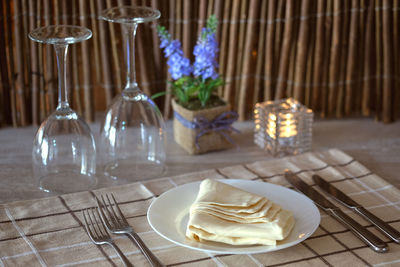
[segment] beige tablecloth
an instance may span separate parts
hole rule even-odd
[[[389,240],[367,222],[343,207],[344,211],[376,234],[388,243],[390,251],[384,254],[375,253],[339,223],[321,211],[321,225],[313,235],[304,242],[283,250],[263,254],[243,255],[210,254],[178,246],[157,235],[148,224],[146,216],[147,209],[154,198],[166,191],[182,184],[209,178],[235,178],[253,180],[260,180],[285,186],[290,186],[282,175],[285,168],[295,172],[308,183],[312,184],[311,175],[317,173],[321,175],[376,215],[400,231],[400,191],[369,170],[354,159],[339,150],[333,149],[327,151],[308,153],[297,156],[215,169],[121,186],[42,199],[9,203],[0,206],[0,266],[73,266],[77,265],[94,266],[123,266],[121,262],[113,250],[107,246],[95,246],[86,234],[82,221],[82,209],[95,206],[93,195],[111,191],[116,195],[122,209],[131,224],[147,245],[160,259],[165,264],[171,266],[314,266],[334,265],[343,266],[400,265],[400,246]],[[114,240],[135,266],[149,266],[145,258],[129,239],[119,236],[114,236]]]

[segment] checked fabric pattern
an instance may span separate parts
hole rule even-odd
[[[380,233],[369,223],[341,205],[341,209],[388,243],[390,251],[384,254],[375,253],[339,223],[321,211],[321,225],[313,235],[304,242],[292,247],[275,252],[247,255],[210,254],[181,247],[172,243],[157,235],[148,224],[146,216],[147,208],[155,197],[172,188],[183,184],[208,178],[223,179],[233,178],[238,179],[259,180],[288,187],[290,186],[283,176],[284,169],[289,169],[298,174],[306,183],[313,184],[311,177],[315,172],[328,180],[373,213],[392,225],[395,229],[400,229],[400,191],[342,151],[333,149],[321,152],[311,152],[296,156],[187,174],[93,191],[76,193],[49,198],[9,203],[0,206],[0,266],[123,266],[121,262],[113,250],[107,246],[96,246],[91,242],[84,229],[81,211],[85,208],[95,206],[93,195],[111,192],[116,196],[121,208],[131,224],[151,250],[168,266],[353,266],[400,266],[400,245],[394,243]],[[129,239],[119,236],[114,236],[115,242],[135,266],[148,266],[146,259]]]

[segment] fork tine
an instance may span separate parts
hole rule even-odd
[[[112,226],[110,222],[112,220],[109,220],[110,216],[109,212],[105,206],[103,201],[103,204],[95,195],[96,202],[97,200],[97,205],[100,212],[100,215],[103,220],[104,223],[109,230],[110,228],[111,230]],[[109,215],[107,216],[104,211],[104,210],[106,210],[106,213]]]
[[[85,227],[90,238],[90,240],[91,238],[93,242],[94,240],[94,236],[89,226],[89,224],[86,216],[85,214],[85,210],[88,214],[88,210],[86,209],[84,210],[82,210],[83,217],[85,222]]]
[[[102,228],[104,235],[108,237],[109,235],[109,234],[104,223],[102,223],[101,216],[99,212],[99,209],[97,208],[95,208],[97,215],[98,220],[99,218],[99,223],[97,224],[101,224],[99,225],[103,226],[98,228]]]
[[[116,220],[119,227],[123,227],[124,226],[121,222],[121,218],[118,218],[121,216],[118,216],[118,215],[113,204],[112,203],[108,194],[106,194],[107,204],[108,202],[108,207],[110,208],[111,212],[113,215],[115,219]]]
[[[118,211],[120,217],[125,224],[129,224],[128,223],[120,208],[119,207],[119,206],[113,194],[111,192],[111,196],[113,200],[115,206]]]
[[[115,213],[115,211],[114,211],[111,203],[106,194],[106,196],[108,201],[107,203],[103,195],[101,195],[102,200],[106,211],[110,219],[113,223],[115,227],[121,227],[121,225],[118,218]]]
[[[99,239],[102,235],[103,237],[103,233],[101,232],[101,228],[99,226],[94,213],[94,209],[92,208],[88,209],[90,210],[89,215],[89,219],[91,222],[93,229],[93,230],[96,234]],[[92,213],[90,216],[90,212]],[[93,219],[92,221],[92,217],[93,215]]]

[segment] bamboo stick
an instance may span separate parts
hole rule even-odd
[[[2,69],[0,65],[0,108],[0,128],[6,124],[5,115],[6,109],[5,111],[4,105],[5,101],[4,100],[4,91],[6,90],[5,85],[5,83],[3,83],[2,74]],[[2,33],[2,31],[0,28],[0,33]],[[0,21],[1,23],[1,19]]]
[[[286,6],[286,10],[284,32],[284,36],[283,45],[281,53],[281,57],[278,75],[276,94],[275,95],[275,99],[280,99],[284,97],[284,93],[286,89],[287,84],[287,80],[289,69],[290,54],[292,46],[293,24],[292,18],[294,17],[295,7],[295,2],[292,0],[291,1],[287,1]]]
[[[296,43],[297,44],[298,43],[299,33],[300,22],[298,17],[300,17],[300,9],[299,5],[302,3],[299,1],[295,1],[294,4],[294,12],[295,16],[291,19],[293,24],[292,33],[293,31],[292,40],[292,46],[290,50],[288,73],[286,81],[286,89],[284,95],[286,97],[293,97],[294,87],[295,74],[296,60],[297,52],[298,52]]]
[[[274,50],[275,37],[274,39],[275,33],[275,25],[278,24],[274,22],[276,11],[276,1],[272,0],[268,2],[268,12],[267,16],[266,35],[266,48],[264,63],[265,61],[264,72],[264,101],[272,100],[273,96],[273,68],[275,65]],[[285,1],[281,1],[278,3],[282,3]]]
[[[238,46],[236,61],[235,66],[236,64],[235,74],[234,72],[235,85],[233,88],[234,93],[233,98],[234,96],[234,109],[238,108],[239,102],[239,96],[241,80],[243,79],[243,54],[245,39],[246,22],[247,20],[248,8],[247,1],[241,1],[240,10],[240,15],[238,25],[239,23],[239,37],[237,41]]]
[[[6,88],[6,82],[3,82],[3,62],[0,61],[0,128],[6,124],[5,116],[6,112],[5,105],[5,100],[4,93],[7,89]],[[1,13],[0,16],[0,25],[3,25],[3,18]],[[0,33],[3,37],[4,35],[3,30],[1,26],[0,28]],[[4,48],[3,47],[1,39],[0,42],[0,49]],[[0,58],[2,55],[0,50],[0,52]],[[1,2],[0,5],[2,4]]]
[[[222,16],[223,8],[223,1],[219,0],[209,0],[208,4],[207,13],[207,18],[214,14],[217,19],[218,22],[217,27],[217,32],[215,36],[219,45],[219,49],[221,49],[221,37],[222,31],[221,33],[222,27],[222,22],[223,14]]]
[[[11,14],[11,9],[9,1],[3,0],[3,11],[4,9],[3,15],[5,19],[5,28],[4,35],[6,55],[7,69],[8,78],[10,86],[9,91],[10,89],[9,97],[10,95],[11,111],[11,115],[13,127],[18,127],[17,111],[16,102],[16,97],[14,77],[14,72],[13,74],[14,66],[13,50],[12,35],[12,25],[11,18],[9,14]]]
[[[324,49],[325,47],[325,26],[326,10],[327,2],[324,0],[317,0],[317,13],[320,14],[317,18],[316,33],[315,55],[314,68],[313,84],[312,109],[315,110],[320,110],[321,106],[320,102],[321,94],[325,89],[322,85],[323,79],[323,73],[325,61]]]
[[[66,60],[66,75],[67,79],[66,84],[68,92],[68,100],[74,109],[75,108],[73,100],[74,100],[73,94],[72,91],[74,86],[73,83],[73,74],[74,70],[72,66],[73,66],[73,56],[70,56],[74,53],[72,51],[73,49],[74,51],[75,47],[74,45],[69,47],[68,58],[68,60]],[[69,9],[70,6],[69,6],[67,1],[61,1],[60,19],[61,23],[65,25],[72,24],[72,15],[71,17],[72,10]]]
[[[74,100],[70,102],[75,103],[74,108],[78,113],[79,114],[83,114],[84,112],[81,101],[81,91],[79,71],[79,67],[80,63],[78,62],[80,58],[79,56],[78,58],[78,45],[73,45],[71,46],[70,46],[72,57],[72,75],[73,87],[71,91],[71,93],[73,89],[73,95],[72,93],[70,98]],[[79,15],[78,6],[78,0],[76,0],[72,2],[72,24],[78,24],[78,13]]]
[[[357,10],[357,12],[351,12],[350,26],[349,51],[347,59],[347,68],[345,82],[346,89],[345,100],[345,115],[350,115],[352,111],[352,107],[355,105],[354,97],[357,85],[355,81],[358,76],[357,71],[357,51],[359,43],[359,35],[358,31],[359,21],[359,14],[360,4],[358,0],[353,0],[351,3],[352,10]]]
[[[155,33],[155,27],[152,27],[153,22],[149,23],[141,24],[138,32],[139,34],[138,44],[139,48],[136,54],[140,65],[143,60],[143,66],[141,69],[141,75],[142,83],[145,93],[150,96],[154,93],[156,76],[154,60],[154,53],[149,52],[152,51],[157,50],[157,52],[160,52],[159,48],[154,46],[153,37],[156,37],[158,41],[157,35],[154,36],[153,33],[157,34]],[[147,3],[141,3],[147,6],[150,5]]]
[[[45,59],[45,68],[44,77],[46,96],[46,102],[45,106],[46,108],[45,112],[46,116],[55,109],[57,93],[56,92],[56,77],[54,74],[54,48],[50,45],[44,45],[45,53],[44,55]],[[45,26],[51,25],[50,17],[51,17],[49,0],[44,0],[44,20]]]
[[[68,8],[69,6],[67,1],[62,1],[61,4],[61,20],[62,24],[70,24],[71,19],[72,21],[72,15],[71,17],[70,10]]]
[[[105,93],[106,104],[108,108],[111,103],[113,95],[111,76],[110,61],[109,62],[110,55],[109,51],[108,46],[109,48],[110,43],[107,37],[106,28],[106,24],[109,22],[104,22],[103,20],[99,20],[99,37],[101,56],[101,86]],[[98,1],[96,5],[97,16],[102,12],[103,8],[103,1]]]
[[[215,14],[217,17],[217,13],[219,16],[220,9],[216,9],[220,7],[220,5],[216,5],[214,2],[214,0],[208,0],[207,15],[206,17],[208,18],[213,14]]]
[[[44,52],[46,48],[42,45],[38,45],[38,67],[39,89],[39,122],[43,121],[46,117],[47,114],[46,109],[46,103],[45,80],[44,73],[45,69],[44,65],[45,59]],[[36,4],[37,4],[36,13],[37,14],[36,19],[36,26],[38,27],[42,26],[42,1],[37,1]]]
[[[326,7],[326,14],[332,14],[325,17],[325,25],[324,48],[324,65],[322,66],[323,70],[322,86],[321,101],[321,117],[323,118],[328,116],[328,105],[329,83],[329,69],[331,62],[330,63],[331,55],[331,51],[330,46],[332,41],[333,31],[333,15],[332,17],[334,7],[333,6],[333,0],[328,0]]]
[[[162,53],[161,55],[161,50],[159,47],[160,43],[157,32],[155,26],[156,22],[152,24],[151,30],[152,38],[153,54],[152,61],[154,61],[153,68],[152,70],[154,74],[162,73],[161,61]],[[157,74],[154,81],[155,81],[156,92],[162,91],[166,90],[163,88],[158,88],[160,84],[160,82],[162,81],[158,80]],[[157,0],[151,0],[151,6],[159,11],[161,6],[159,5]]]
[[[304,94],[305,88],[306,74],[304,70],[306,70],[307,64],[308,53],[310,34],[310,19],[308,18],[311,8],[311,0],[303,0],[301,7],[301,17],[300,21],[299,38],[297,45],[297,50],[298,50],[295,62],[294,90],[294,95],[293,93],[294,98],[303,103],[304,103]]]
[[[175,7],[176,20],[175,21],[175,38],[181,40],[183,39],[182,32],[182,9],[183,11],[182,4],[183,6],[182,1],[184,0],[176,0]]]
[[[375,88],[375,80],[373,80],[373,76],[375,72],[374,63],[373,58],[375,49],[374,42],[374,30],[375,32],[374,24],[375,18],[374,1],[372,0],[369,3],[368,9],[366,29],[365,38],[365,42],[364,67],[363,91],[362,98],[362,114],[365,116],[369,116],[371,111],[371,95]]]
[[[21,13],[20,0],[13,1],[14,5],[14,20],[14,48],[15,46],[14,53],[15,53],[14,58],[16,62],[14,71],[16,77],[15,86],[17,102],[17,109],[19,106],[19,112],[20,122],[22,126],[26,126],[28,123],[26,116],[26,111],[24,77],[23,54],[23,49],[21,37],[21,28],[20,19]]]
[[[90,16],[91,28],[93,35],[92,39],[89,44],[93,44],[93,50],[91,54],[93,56],[94,64],[91,65],[94,69],[94,79],[92,79],[92,80],[93,85],[91,86],[95,89],[93,91],[94,99],[99,99],[101,95],[102,103],[104,100],[103,95],[99,89],[100,82],[101,78],[101,70],[100,55],[100,51],[98,41],[99,32],[98,27],[95,4],[94,0],[90,0],[89,3],[89,12]],[[95,109],[97,109],[95,104]]]
[[[84,97],[84,104],[85,102],[84,110],[85,110],[84,114],[86,122],[90,122],[94,120],[94,112],[92,104],[93,103],[92,98],[91,77],[90,72],[91,68],[90,65],[88,45],[88,41],[84,41],[79,45],[81,45],[82,61],[82,67],[81,71],[82,75],[82,82]],[[82,0],[79,0],[79,9],[80,25],[87,28],[86,13],[86,1]]]
[[[382,20],[383,34],[383,81],[383,87],[382,102],[383,106],[382,110],[383,120],[384,123],[388,123],[393,121],[393,113],[394,115],[393,104],[394,97],[393,90],[393,78],[394,68],[393,57],[394,53],[393,48],[393,37],[392,28],[393,24],[392,7],[392,0],[383,0],[383,16]]]
[[[109,31],[111,44],[112,62],[113,70],[112,69],[113,76],[115,79],[114,83],[116,84],[117,89],[118,93],[122,91],[122,81],[121,79],[122,73],[120,65],[121,65],[121,61],[119,60],[118,51],[120,51],[120,48],[119,48],[117,43],[119,43],[118,39],[116,38],[115,27],[115,23],[112,23],[108,22]],[[112,6],[111,0],[107,0],[106,3],[106,8],[111,8]]]
[[[202,29],[206,24],[207,17],[207,0],[199,0],[198,17],[198,21],[197,36],[200,36]],[[189,11],[185,10],[183,11],[186,13]],[[187,1],[190,2],[192,1]]]
[[[235,26],[237,25],[236,21],[238,20],[239,16],[239,12],[240,0],[234,0],[232,4],[231,18],[231,23],[229,31],[228,55],[227,63],[226,78],[226,84],[224,88],[224,98],[227,102],[232,104],[234,100],[232,97],[232,89],[234,85],[235,63],[235,58],[237,46],[236,47],[237,39],[237,29]]]
[[[151,57],[150,59],[151,54],[147,51],[148,47],[144,47],[146,46],[145,41],[150,39],[146,38],[145,31],[145,25],[140,25],[141,29],[137,32],[139,35],[137,39],[137,50],[135,54],[136,54],[138,60],[136,61],[138,64],[140,72],[140,85],[141,89],[143,90],[145,94],[150,95],[151,95],[151,92],[149,86],[149,82],[153,79],[149,78],[150,74],[149,72],[148,74],[148,67],[146,66],[151,66]]]
[[[30,67],[31,71],[30,73],[31,79],[30,77],[31,84],[30,82],[31,94],[31,102],[32,110],[31,108],[32,116],[32,123],[35,125],[39,124],[39,87],[38,89],[39,81],[38,58],[38,47],[37,42],[31,41],[29,42],[30,48],[30,58],[31,62]],[[34,14],[37,14],[36,9],[34,4],[34,0],[29,0],[29,8],[28,6],[30,16],[29,17],[29,32],[36,28],[36,22]]]
[[[221,39],[222,21],[223,15],[222,17],[223,7],[223,1],[219,0],[210,0],[209,3],[209,7],[207,11],[207,18],[208,18],[213,14],[215,15],[218,21],[216,37],[218,42],[220,43]]]
[[[251,0],[249,4],[249,12],[247,22],[246,36],[245,40],[244,49],[242,74],[243,76],[241,80],[239,89],[238,106],[239,120],[246,120],[246,111],[247,98],[246,96],[251,94],[251,86],[254,82],[250,84],[250,78],[252,67],[254,64],[254,59],[252,58],[252,54],[253,50],[252,45],[254,42],[256,27],[256,17],[258,12],[259,6],[259,2],[256,0]]]
[[[176,36],[176,19],[175,14],[176,8],[175,3],[176,5],[176,1],[170,1],[169,4],[169,28],[168,28],[171,35],[172,36]],[[164,115],[165,119],[170,117],[171,105],[171,87],[169,83],[167,83],[166,86],[167,93],[165,98],[164,105]],[[172,79],[166,67],[167,79],[168,80]]]
[[[353,111],[355,111],[357,115],[361,114],[362,90],[363,90],[364,64],[364,51],[366,46],[365,41],[366,18],[367,18],[368,9],[367,0],[360,0],[360,7],[358,27],[358,38],[359,42],[358,47],[356,50],[357,64],[357,75],[356,80],[357,86],[355,87],[354,102],[354,106]]]
[[[398,89],[395,90],[394,105],[394,120],[399,118],[400,116],[400,62],[396,59],[394,62],[394,73],[395,77],[394,83],[394,87]],[[400,1],[398,0],[394,0],[393,3],[393,25],[395,26],[400,24]],[[399,60],[400,55],[399,51],[400,43],[400,35],[398,32],[398,28],[397,29],[393,30],[394,48],[394,58]]]
[[[260,11],[260,19],[258,35],[259,36],[256,58],[255,81],[253,97],[252,104],[252,108],[258,102],[260,98],[261,84],[263,80],[262,77],[263,67],[265,63],[264,59],[265,55],[266,40],[265,42],[266,28],[267,12],[268,2],[266,1],[262,1]],[[273,2],[275,1],[270,1]]]
[[[220,75],[226,78],[227,76],[227,63],[228,59],[227,56],[229,52],[229,37],[228,37],[230,25],[229,20],[231,1],[223,1],[224,6],[223,11],[223,16],[221,20],[220,21],[221,25],[220,29],[221,29],[220,34],[221,38],[220,38],[219,67],[220,65],[219,70]],[[224,94],[224,86],[221,86],[218,90],[218,94],[221,98]],[[221,2],[221,0],[217,0],[217,2]]]
[[[342,6],[340,0],[334,0],[333,3],[334,10],[333,23],[333,32],[331,50],[331,55],[329,67],[329,84],[328,107],[328,115],[332,115],[334,113],[336,105],[338,94],[338,89],[339,87],[338,82],[340,75],[340,61],[341,55],[340,51],[341,47],[340,45],[341,41],[341,35],[342,17],[341,12]]]
[[[375,116],[377,120],[382,120],[382,89],[383,67],[382,61],[383,57],[382,44],[382,18],[381,1],[375,1],[375,34],[376,34],[375,38],[376,46],[375,45],[376,53],[376,71],[375,75],[376,79],[375,84],[376,82],[375,95]]]
[[[317,2],[315,1],[311,1],[310,12],[308,15],[309,17],[310,36],[308,52],[308,56],[306,60],[307,62],[306,67],[305,90],[304,102],[305,106],[310,107],[311,107],[312,103],[312,96],[313,90],[312,83],[314,71],[314,66],[315,56],[314,52],[315,50],[316,34],[315,29],[316,31],[316,16],[310,15],[311,14],[315,14],[317,11]]]
[[[53,7],[54,11],[53,9],[54,23],[55,25],[59,25],[60,23],[61,18],[60,17],[60,10],[58,1],[53,1]]]
[[[279,1],[277,8],[277,13],[276,17],[273,21],[273,22],[276,26],[275,30],[274,43],[274,66],[272,75],[273,79],[272,81],[273,83],[274,91],[273,89],[272,99],[274,99],[276,94],[277,87],[279,75],[279,71],[281,62],[281,50],[282,52],[284,38],[283,38],[285,27],[286,6],[287,2],[285,1]]]
[[[191,57],[191,9],[193,8],[191,4],[192,1],[183,1],[183,49],[184,55],[189,58]]]
[[[342,8],[346,12],[342,12],[342,26],[340,30],[341,45],[340,54],[340,62],[338,84],[338,89],[336,105],[336,117],[339,118],[343,117],[344,108],[345,94],[346,86],[347,60],[346,60],[348,53],[349,41],[348,43],[349,37],[350,20],[349,18],[351,13],[346,11],[351,9],[351,3],[348,1],[344,1]]]
[[[29,18],[30,20],[28,5],[27,0],[22,0],[21,4],[22,14],[22,37],[21,35],[22,41],[22,51],[24,59],[23,67],[24,71],[23,83],[25,90],[24,88],[25,97],[26,109],[28,124],[31,124],[32,120],[31,107],[32,104],[30,100],[32,99],[30,87],[30,73],[31,65],[30,67],[31,62],[30,57],[31,59],[30,52],[30,44],[29,46],[30,41],[28,37],[29,31]]]
[[[1,88],[0,93],[2,97],[0,104],[1,112],[3,115],[2,120],[3,118],[3,124],[7,125],[8,124],[12,124],[11,108],[10,99],[10,82],[8,74],[7,55],[6,51],[7,43],[6,45],[7,27],[7,18],[3,13],[6,9],[4,6],[5,2],[0,2],[0,6],[2,7],[0,17],[1,17],[0,22],[1,20],[0,27],[0,35],[5,37],[0,39],[0,58],[5,59],[0,61],[0,80]]]

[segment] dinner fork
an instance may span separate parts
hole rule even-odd
[[[128,236],[142,252],[151,265],[155,267],[164,266],[154,254],[152,253],[141,239],[138,234],[134,232],[132,227],[130,226],[118,205],[113,194],[110,194],[113,202],[112,204],[108,194],[106,194],[107,203],[103,195],[101,195],[101,201],[95,196],[97,202],[101,217],[105,225],[110,232],[114,234],[124,234]]]
[[[97,208],[89,208],[82,211],[83,216],[85,223],[85,227],[88,235],[93,242],[97,245],[107,244],[114,248],[117,253],[125,266],[129,267],[133,266],[118,247],[114,244],[110,236],[100,218],[99,212]]]

